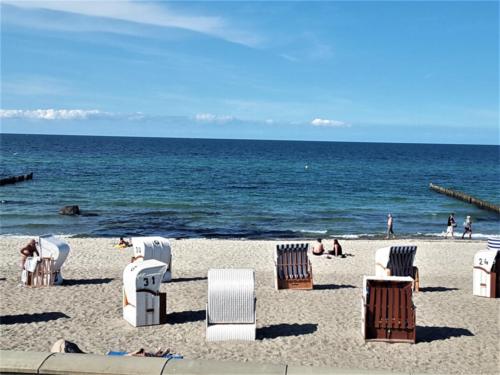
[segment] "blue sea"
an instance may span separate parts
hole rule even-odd
[[[430,182],[458,190],[500,205],[500,146],[359,143],[151,138],[25,135],[1,134],[1,177],[34,172],[34,180],[0,187],[0,234],[37,235],[49,233],[80,236],[115,236],[156,235],[179,238],[246,238],[250,239],[335,238],[371,238],[385,236],[387,213],[393,214],[395,235],[409,237],[440,237],[445,230],[448,216],[453,211],[457,219],[459,233],[466,215],[472,215],[474,236],[478,238],[500,233],[499,215],[434,192],[429,189]],[[62,216],[57,213],[64,205],[79,205],[83,216]]]

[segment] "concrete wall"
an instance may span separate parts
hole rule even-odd
[[[357,374],[386,374],[397,375],[398,373],[380,371],[291,366],[243,362],[228,362],[208,360],[179,360],[175,359],[169,360],[159,358],[141,357],[122,357],[87,354],[52,353],[28,352],[0,350],[0,374],[28,374],[105,375],[167,375],[171,374],[184,375],[239,375],[246,374],[251,375],[255,374],[272,375],[314,375]],[[414,375],[410,371],[398,374]]]

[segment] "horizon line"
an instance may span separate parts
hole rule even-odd
[[[459,143],[437,143],[415,142],[368,141],[345,141],[337,140],[339,141],[327,140],[309,140],[287,139],[273,139],[251,138],[222,138],[200,137],[179,137],[157,136],[145,136],[123,135],[106,135],[84,134],[64,134],[30,133],[8,133],[0,131],[0,135],[30,135],[35,136],[39,135],[44,136],[57,136],[80,137],[98,137],[121,138],[166,139],[191,139],[214,140],[245,141],[262,141],[285,142],[305,142],[328,143],[356,143],[379,144],[397,144],[420,145],[440,145],[473,146],[495,146],[500,147],[500,144]]]

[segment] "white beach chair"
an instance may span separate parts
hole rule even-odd
[[[256,309],[255,286],[255,274],[253,269],[210,269],[208,272],[208,300],[206,312],[206,341],[239,340],[255,341],[256,331]]]
[[[167,282],[171,281],[172,275],[172,257],[170,244],[168,240],[162,237],[133,237],[132,242],[134,253],[133,261],[154,259],[164,263],[167,265],[167,269],[164,275],[162,282]]]
[[[482,250],[477,252],[474,257],[473,274],[473,295],[491,298],[500,298],[500,250],[494,249],[488,249],[486,250]]]
[[[375,260],[375,276],[408,276],[414,279],[414,290],[418,292],[420,282],[418,268],[414,266],[414,262],[417,250],[417,246],[411,245],[401,245],[399,246],[392,246],[379,249],[376,251]]]
[[[67,258],[70,251],[69,244],[59,238],[50,234],[41,236],[36,245],[40,257],[27,257],[21,279],[24,284],[31,286],[41,286],[60,285],[63,283],[63,279],[61,270],[64,263]]]
[[[166,319],[166,293],[159,293],[162,278],[167,268],[167,264],[154,260],[144,260],[146,261],[130,263],[126,266],[123,273],[123,316],[125,320],[135,327],[139,326],[154,325],[165,323]]]

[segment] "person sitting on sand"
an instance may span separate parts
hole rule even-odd
[[[327,253],[331,254],[330,255],[338,256],[342,256],[342,247],[336,238],[335,240],[334,238],[333,249]]]
[[[25,262],[28,257],[33,257],[35,253],[38,257],[39,255],[38,251],[36,247],[36,242],[33,238],[27,245],[20,250],[21,256],[21,260],[20,265],[23,270],[24,268]]]
[[[123,239],[125,238],[121,237],[120,238],[120,242],[119,240],[118,246],[123,247],[128,247],[133,246],[127,241]]]
[[[322,239],[318,237],[317,242],[314,246],[312,251],[313,255],[318,255],[318,256],[323,254],[324,252],[324,247],[322,243]]]

